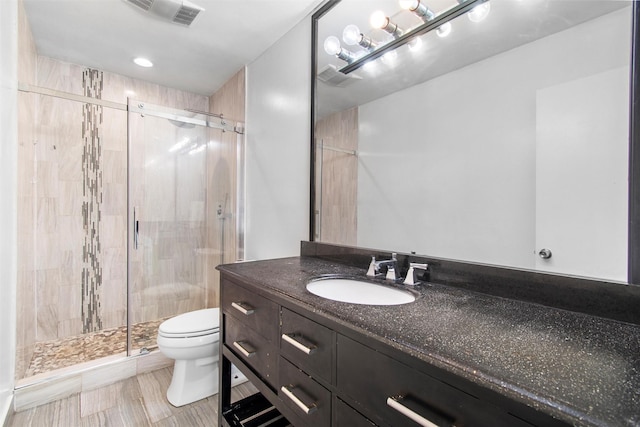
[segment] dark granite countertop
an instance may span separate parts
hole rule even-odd
[[[365,270],[311,257],[288,258],[223,265],[218,268],[223,272],[262,286],[270,293],[299,304],[312,311],[427,362],[516,400],[577,425],[640,426],[640,326],[436,284],[427,284],[414,287],[421,295],[414,303],[396,306],[371,306],[336,302],[316,296],[306,290],[305,285],[311,279],[328,273],[365,278]]]

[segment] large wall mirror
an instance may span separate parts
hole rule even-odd
[[[473,1],[445,0],[400,1],[396,0],[332,0],[314,18],[314,100],[312,221],[313,241],[386,249],[450,259],[623,282],[627,282],[632,269],[634,198],[634,164],[630,152],[632,120],[634,10],[633,1],[561,0],[507,0]],[[438,25],[415,37],[406,38],[438,18]],[[375,51],[391,45],[382,56]]]

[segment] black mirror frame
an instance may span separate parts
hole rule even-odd
[[[628,225],[628,283],[640,285],[640,6],[639,2],[633,1],[633,10],[630,86],[630,123],[629,146],[629,184]],[[315,131],[317,54],[318,20],[341,0],[329,0],[312,15],[311,30],[311,82],[310,167],[309,241],[314,241],[316,224],[315,217],[315,209],[316,187],[315,182],[316,170],[316,156]]]

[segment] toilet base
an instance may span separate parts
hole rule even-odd
[[[212,396],[218,392],[218,361],[217,357],[208,357],[203,359],[181,360],[176,360],[174,364],[174,370],[171,382],[166,395],[169,402],[174,406],[179,407]]]

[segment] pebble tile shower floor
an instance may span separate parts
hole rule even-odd
[[[127,343],[126,326],[122,326],[88,334],[56,340],[36,343],[34,353],[24,378],[55,370],[125,352]],[[165,319],[161,319],[132,325],[132,345],[134,349],[148,348],[153,349],[157,347],[156,339],[158,327]]]

